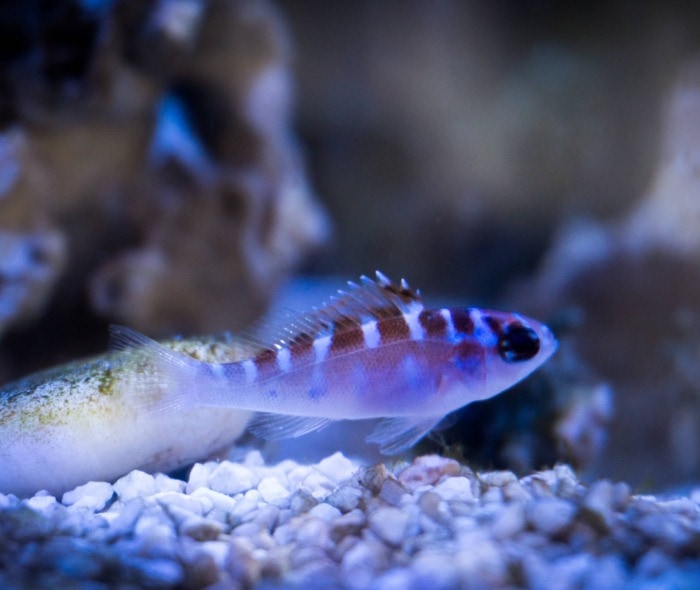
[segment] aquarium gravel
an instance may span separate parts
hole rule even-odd
[[[240,460],[195,464],[186,480],[134,471],[114,483],[90,482],[64,494],[60,499],[41,492],[28,499],[0,495],[0,588],[207,588],[211,590],[258,588],[370,588],[380,590],[476,588],[700,588],[700,490],[674,499],[632,494],[627,484],[602,480],[586,486],[565,464],[521,478],[508,471],[475,472],[455,460],[432,455],[405,462],[363,467],[339,453],[307,466],[290,460],[269,466],[258,451],[251,451]]]

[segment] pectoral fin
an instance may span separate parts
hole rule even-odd
[[[439,424],[443,416],[412,416],[408,417],[386,418],[381,420],[371,434],[366,438],[367,442],[379,444],[381,454],[393,455],[398,454],[410,448]]]
[[[248,425],[248,429],[255,435],[265,439],[272,440],[294,437],[298,437],[324,428],[334,421],[324,418],[299,416],[270,413],[257,413],[251,420]]]

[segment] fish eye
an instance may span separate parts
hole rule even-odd
[[[498,343],[498,350],[501,357],[507,362],[511,363],[525,361],[534,357],[540,351],[540,340],[536,332],[531,328],[518,324],[511,324],[506,326],[499,338]]]

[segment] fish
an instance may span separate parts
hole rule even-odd
[[[151,473],[166,472],[185,467],[199,460],[223,454],[244,431],[251,413],[240,409],[213,408],[205,406],[193,408],[187,413],[165,410],[149,411],[169,396],[167,385],[143,351],[120,349],[43,371],[0,388],[0,493],[26,497],[44,489],[55,496],[94,479],[111,481],[136,469]],[[248,345],[231,335],[167,340],[158,345],[186,357],[209,362],[232,362],[246,358],[253,354]]]
[[[435,428],[448,413],[469,403],[496,395],[530,374],[556,350],[556,339],[545,325],[517,314],[474,308],[425,308],[419,291],[411,289],[405,280],[394,283],[379,271],[375,280],[364,276],[321,307],[305,313],[285,312],[274,315],[247,332],[231,337],[205,337],[158,342],[130,328],[112,325],[110,353],[50,369],[5,386],[0,391],[0,493],[28,496],[42,489],[56,495],[92,480],[113,480],[137,468],[147,472],[172,471],[228,449],[246,429],[266,439],[297,437],[320,429],[337,420],[380,419],[367,440],[388,455],[404,452]]]
[[[160,398],[151,410],[188,412],[200,407],[235,408],[253,413],[247,429],[267,440],[297,437],[323,428],[338,420],[380,419],[366,441],[377,444],[381,453],[393,456],[409,449],[436,427],[450,413],[470,403],[492,397],[523,379],[548,359],[557,348],[557,341],[548,326],[516,313],[465,307],[425,308],[420,292],[411,288],[405,280],[395,283],[378,270],[374,280],[362,275],[359,284],[352,281],[323,307],[301,314],[289,313],[266,323],[245,337],[256,354],[234,362],[214,363],[196,359],[164,346],[131,329],[116,326],[112,332],[115,343],[127,350],[139,350],[150,359],[170,395]]]

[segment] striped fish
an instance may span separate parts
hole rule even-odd
[[[413,291],[403,279],[398,285],[378,271],[376,281],[363,276],[358,284],[352,283],[322,308],[267,325],[252,338],[255,353],[239,362],[213,363],[198,360],[157,343],[127,328],[113,327],[113,338],[120,347],[136,347],[150,357],[162,382],[160,389],[170,391],[152,410],[209,407],[234,408],[255,412],[248,429],[265,438],[296,437],[319,429],[336,420],[382,418],[367,441],[377,443],[384,454],[395,454],[408,449],[434,428],[449,413],[473,401],[489,398],[517,383],[544,362],[556,350],[556,340],[545,325],[517,314],[473,308],[425,309],[418,291]]]

